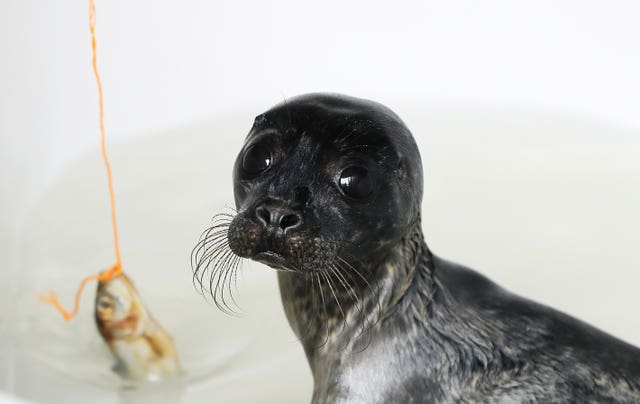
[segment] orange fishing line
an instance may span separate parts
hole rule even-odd
[[[88,282],[96,279],[104,282],[109,281],[121,275],[122,271],[121,255],[120,253],[115,201],[115,195],[111,168],[106,150],[104,120],[103,95],[103,91],[100,77],[97,66],[97,46],[95,34],[95,28],[96,18],[95,5],[93,0],[89,0],[89,17],[91,37],[92,55],[92,65],[98,89],[99,99],[99,118],[101,138],[101,150],[107,174],[110,200],[112,225],[116,263],[100,274],[89,275],[82,280],[76,293],[74,306],[71,312],[64,309],[54,292],[50,291],[48,295],[38,296],[41,301],[52,305],[61,313],[65,320],[69,320],[77,314],[79,307],[81,296],[84,288]]]

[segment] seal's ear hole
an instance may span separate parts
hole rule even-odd
[[[406,168],[405,162],[401,159],[399,161],[395,171],[397,176],[400,180],[402,180],[406,179],[408,174]]]

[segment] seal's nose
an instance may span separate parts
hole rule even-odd
[[[286,233],[289,230],[297,227],[302,224],[302,217],[301,213],[285,207],[260,205],[256,208],[255,213],[258,220],[268,230],[274,230],[277,232],[281,231]]]

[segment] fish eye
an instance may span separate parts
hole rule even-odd
[[[373,183],[367,169],[363,167],[356,166],[352,166],[343,170],[340,175],[339,181],[339,185],[343,193],[350,198],[359,199],[364,199],[372,193],[373,189]]]
[[[263,144],[257,144],[251,146],[246,150],[242,159],[242,170],[246,177],[251,178],[256,177],[264,172],[272,165],[273,159],[271,151]]]
[[[100,299],[98,303],[99,308],[104,309],[108,309],[112,307],[112,306],[111,302],[105,299]]]

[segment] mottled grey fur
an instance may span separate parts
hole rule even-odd
[[[316,337],[305,341],[304,345],[314,377],[314,403],[379,403],[493,402],[640,403],[640,351],[566,315],[511,294],[470,269],[432,256],[423,241],[420,229],[417,225],[388,260],[381,264],[381,271],[387,272],[380,289],[380,307],[369,306],[376,325],[370,327],[357,321],[362,317],[352,313],[349,328],[340,332],[341,324],[333,324],[328,341],[323,344],[324,318],[321,314],[315,320]],[[283,305],[293,327],[299,334],[306,325],[303,312],[306,298],[296,292],[296,284],[305,282],[296,274],[281,272],[279,276]],[[348,307],[348,312],[358,312],[356,307]],[[366,331],[359,335],[363,325]]]

